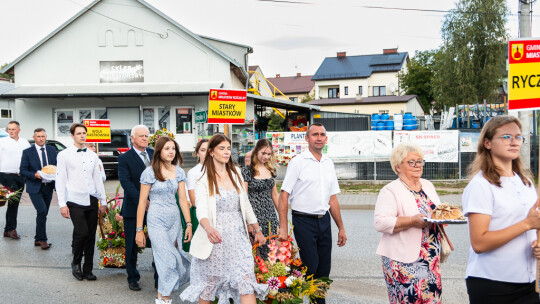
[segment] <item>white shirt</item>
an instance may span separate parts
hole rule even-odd
[[[188,171],[187,175],[186,186],[187,190],[193,190],[195,189],[195,185],[197,181],[202,175],[202,164],[198,163],[198,164]]]
[[[282,185],[281,190],[290,193],[290,203],[293,210],[306,213],[324,215],[330,208],[329,201],[331,196],[340,192],[339,185],[332,160],[323,154],[319,163],[309,149],[295,157],[289,162],[285,178]]]
[[[40,162],[40,164],[43,164],[42,153],[41,148],[44,148],[45,155],[46,159],[45,161],[47,165],[49,164],[48,161],[48,156],[45,144],[44,146],[40,146],[36,144],[34,144],[35,147],[37,151]]]
[[[147,157],[146,158],[149,162],[150,164],[152,160],[149,158],[148,151],[147,152],[146,148],[142,151],[138,150],[137,148],[133,147],[133,148],[136,152],[143,162],[144,164],[145,162],[145,157]],[[146,152],[146,155],[144,158],[141,154],[142,152]]]
[[[25,138],[19,137],[17,141],[8,136],[0,139],[0,172],[5,173],[19,174],[20,164],[22,157],[23,150],[24,150],[30,147],[29,143]]]
[[[90,206],[90,195],[102,200],[106,202],[106,197],[103,182],[99,168],[99,159],[97,154],[87,149],[86,152],[77,152],[76,146],[70,146],[58,154],[57,161],[56,189],[58,197],[58,202],[60,207],[65,207],[68,201],[83,206]]]
[[[462,200],[464,213],[467,217],[471,213],[477,213],[491,215],[491,220],[489,226],[490,231],[501,230],[519,222],[526,218],[530,209],[536,202],[537,194],[534,188],[525,186],[518,175],[511,177],[501,177],[501,187],[492,184],[482,176],[480,171],[470,182],[464,191]],[[479,254],[475,253],[471,248],[466,272],[466,276],[470,276],[505,282],[518,283],[529,283],[536,280],[536,262],[531,245],[536,238],[536,230],[530,230],[515,238],[503,246],[491,251]]]
[[[106,181],[106,175],[103,164],[101,160],[101,158],[100,160],[98,156],[99,163],[99,167],[103,183],[104,182]]]

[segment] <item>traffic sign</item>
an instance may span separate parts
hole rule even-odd
[[[110,120],[106,119],[84,119],[83,122],[87,129],[87,133],[86,142],[89,143],[110,143],[111,141]]]
[[[247,94],[247,90],[229,90],[211,89],[209,93],[208,123],[229,124],[242,124],[245,122],[245,118]]]
[[[508,97],[509,101],[508,108],[510,110],[528,109],[535,108],[540,108],[540,38],[524,38],[524,39],[509,40],[509,63],[508,86]]]
[[[195,123],[206,123],[207,121],[207,111],[201,111],[199,112],[195,112]]]

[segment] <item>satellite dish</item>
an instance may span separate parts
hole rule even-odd
[[[390,84],[389,82],[388,89],[388,90],[390,94],[394,94],[397,90],[397,85],[395,83],[391,82]]]

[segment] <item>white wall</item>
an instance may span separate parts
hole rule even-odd
[[[125,5],[111,5],[104,2],[98,4],[91,9],[136,26],[167,36],[162,38],[155,34],[141,31],[88,11],[16,65],[17,85],[76,84],[96,84],[100,83],[99,72],[99,61],[143,60],[145,75],[144,83],[175,82],[223,82],[226,88],[230,88],[232,84],[229,62],[209,48],[148,9],[140,7],[138,2],[130,0],[119,0],[114,3]]]
[[[247,52],[247,48],[242,47],[238,45],[232,44],[202,37],[201,38],[202,40],[218,49],[233,59],[242,66],[244,66],[244,68],[247,72],[247,68],[245,67],[244,56]]]
[[[407,108],[406,112],[410,112],[415,116],[422,116],[425,114],[420,104],[420,102],[416,97],[414,98],[413,98],[407,102]]]

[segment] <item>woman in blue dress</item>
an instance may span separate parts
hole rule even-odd
[[[185,183],[186,177],[184,172],[179,166],[182,162],[178,144],[171,137],[160,137],[156,144],[152,163],[141,175],[141,188],[137,216],[137,228],[136,241],[139,247],[145,247],[145,237],[143,229],[144,212],[148,208],[147,217],[147,224],[149,237],[152,243],[152,250],[156,268],[159,276],[157,297],[154,303],[159,304],[171,303],[170,294],[189,281],[189,269],[190,263],[187,255],[181,248],[182,241],[189,242],[192,236],[190,212],[186,196]],[[181,226],[180,213],[176,203],[175,194],[178,194],[181,209],[188,225],[183,239]],[[148,196],[151,201],[148,206]],[[175,243],[179,244],[177,249]]]

